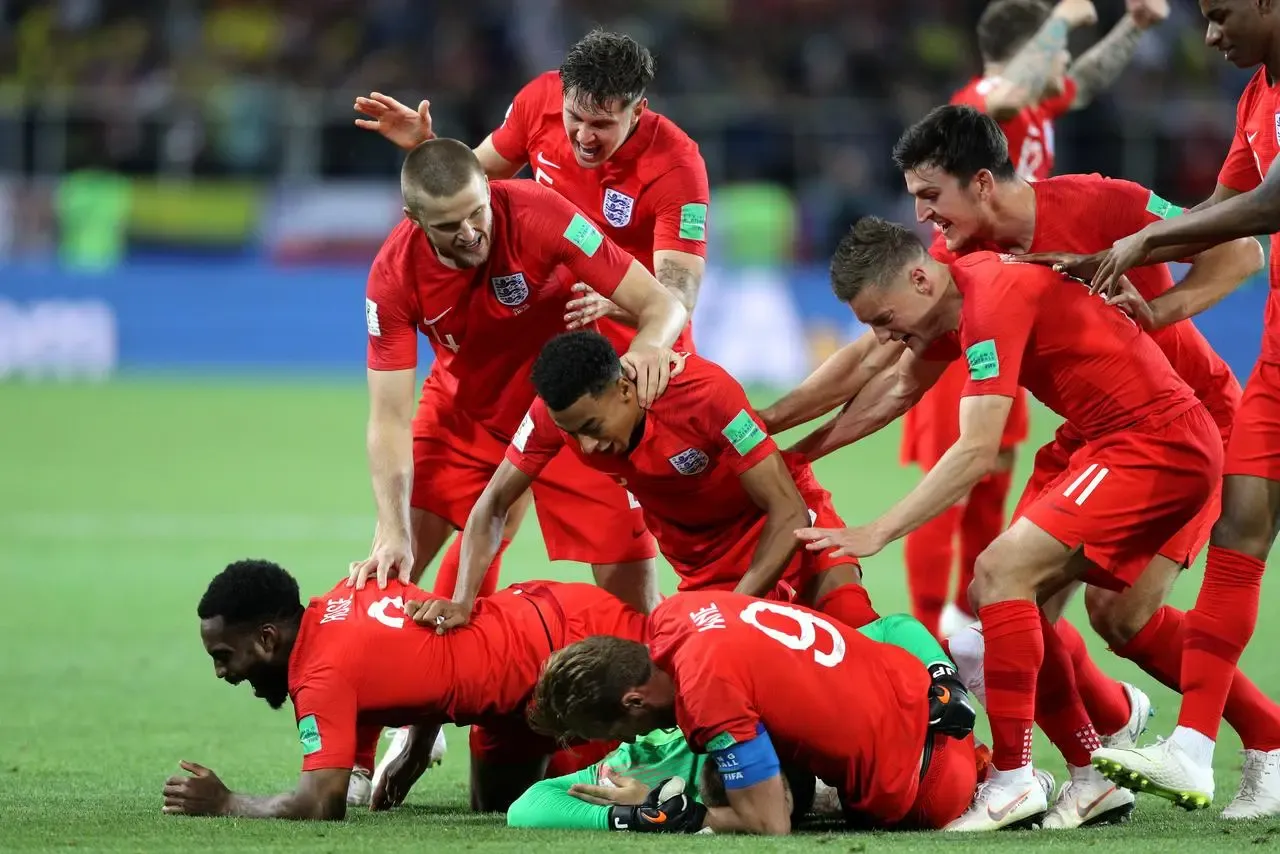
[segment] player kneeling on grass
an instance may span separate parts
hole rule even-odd
[[[508,511],[565,447],[586,465],[613,478],[635,496],[659,548],[681,578],[680,590],[729,589],[750,595],[789,598],[794,596],[855,628],[878,618],[862,586],[858,561],[810,553],[798,548],[793,531],[816,520],[839,520],[830,498],[802,456],[782,454],[761,425],[741,386],[718,365],[691,354],[648,410],[641,407],[635,383],[625,375],[613,344],[596,332],[578,331],[559,335],[544,346],[533,366],[532,381],[539,395],[468,519],[463,535],[462,566],[452,605],[442,601],[429,606],[445,628],[465,624],[489,563],[499,549]]]
[[[925,665],[903,649],[877,642],[810,609],[721,591],[676,594],[662,603],[648,619],[649,645],[608,637],[592,637],[556,653],[547,662],[532,705],[531,719],[536,728],[556,735],[629,740],[661,728],[678,726],[694,752],[709,754],[723,776],[729,804],[711,820],[716,831],[787,834],[791,827],[779,757],[836,787],[849,822],[859,827],[938,829],[961,814],[968,805],[978,772],[972,734],[973,712],[954,677],[936,689]]]
[[[544,776],[553,753],[563,775],[601,756],[600,744],[576,754],[530,730],[524,716],[543,661],[553,651],[590,635],[615,634],[635,640],[643,639],[643,616],[595,585],[531,581],[500,590],[478,603],[471,625],[443,636],[421,624],[431,593],[393,579],[386,588],[348,588],[346,579],[304,608],[296,581],[281,566],[265,561],[239,561],[214,578],[198,605],[201,637],[218,677],[233,685],[246,681],[275,709],[292,699],[303,757],[301,778],[295,791],[261,798],[233,793],[209,769],[185,761],[182,766],[191,776],[171,776],[164,786],[164,813],[300,819],[341,819],[346,815],[348,782],[354,766],[370,767],[380,727],[415,725],[408,743],[372,792],[373,809],[397,805],[430,762],[432,746],[441,723],[471,724],[471,807],[477,811],[504,811],[518,795]]]
[[[508,826],[521,828],[625,830],[663,832],[695,832],[704,827],[719,831],[737,823],[719,821],[730,807],[720,774],[704,753],[694,753],[679,729],[659,729],[625,743],[600,762],[574,774],[539,781],[516,800],[507,813]],[[957,690],[953,665],[929,631],[910,615],[891,615],[860,627],[859,633],[872,640],[901,647],[922,663],[932,676],[930,722],[960,733],[972,726],[972,712],[961,689]],[[788,789],[795,802],[790,811],[793,825],[811,811],[820,816],[840,813],[839,800],[827,785],[815,786],[814,777],[801,771],[790,780]],[[660,792],[671,779],[700,782],[698,792],[685,802],[666,805],[676,794]],[[672,811],[677,811],[688,820],[673,821]],[[705,805],[710,811],[698,811],[697,804]],[[657,821],[655,809],[666,818]],[[823,794],[815,799],[815,788]]]

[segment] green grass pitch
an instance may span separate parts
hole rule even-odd
[[[132,380],[100,386],[0,385],[0,564],[5,586],[0,612],[0,851],[68,849],[95,851],[539,851],[604,845],[658,851],[1075,851],[1277,850],[1280,846],[1280,821],[1233,825],[1215,818],[1239,782],[1239,742],[1225,729],[1218,751],[1218,802],[1211,811],[1188,815],[1159,800],[1141,798],[1132,823],[1120,828],[1068,833],[1013,833],[961,838],[934,834],[802,835],[782,842],[718,837],[633,837],[508,831],[499,817],[467,812],[465,732],[449,727],[450,753],[442,767],[426,774],[405,808],[391,814],[358,813],[333,825],[173,818],[160,815],[162,781],[186,758],[212,767],[233,789],[261,793],[284,790],[295,782],[299,759],[292,717],[217,681],[198,640],[194,606],[208,579],[229,560],[255,555],[278,560],[298,575],[307,596],[326,590],[369,547],[373,513],[363,454],[364,390],[358,383]],[[896,465],[897,429],[891,429],[817,467],[847,521],[866,521],[906,491],[915,477]],[[1280,692],[1280,627],[1271,622],[1279,596],[1274,578],[1268,582],[1258,632],[1243,665],[1270,694]],[[507,582],[533,577],[586,578],[582,566],[546,563],[535,524],[525,524],[505,563]],[[867,561],[867,584],[882,614],[906,609],[900,548]],[[1177,699],[1096,642],[1093,650],[1110,673],[1139,683],[1157,702],[1152,734],[1168,734],[1175,722]],[[1199,570],[1190,572],[1175,594],[1175,605],[1189,606],[1199,583]],[[1037,758],[1061,778],[1062,762],[1040,741]],[[1046,438],[1053,419],[1037,411],[1035,435]]]

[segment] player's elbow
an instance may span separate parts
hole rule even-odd
[[[1229,244],[1232,258],[1235,263],[1240,279],[1247,278],[1256,274],[1262,270],[1266,263],[1265,253],[1260,242],[1255,237],[1248,237],[1234,240]]]

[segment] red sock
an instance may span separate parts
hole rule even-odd
[[[445,554],[437,573],[433,591],[438,596],[451,598],[455,590],[460,565],[462,536],[460,532],[453,540]],[[477,597],[482,598],[492,594],[496,590],[500,572],[502,557],[511,540],[503,539],[500,543],[499,548],[487,570],[481,584]]]
[[[1171,689],[1179,692],[1184,648],[1186,614],[1169,606],[1164,606],[1156,612],[1145,626],[1123,647],[1115,650],[1117,654],[1134,662],[1150,675]],[[1235,670],[1224,709],[1224,717],[1240,737],[1245,748],[1266,751],[1280,749],[1280,706],[1270,699],[1239,670]]]
[[[1128,697],[1121,683],[1103,673],[1092,659],[1080,634],[1065,618],[1059,618],[1054,628],[1071,661],[1077,689],[1082,702],[1096,731],[1103,734],[1117,733],[1127,725],[1131,711]]]
[[[1212,739],[1216,739],[1238,660],[1255,630],[1265,561],[1227,549],[1210,545],[1204,579],[1195,606],[1187,615],[1181,677],[1183,700],[1178,722],[1180,726],[1192,728]]]
[[[878,619],[878,615],[871,603],[866,589],[859,584],[845,584],[827,594],[815,604],[815,608],[852,628],[859,628]]]
[[[954,506],[906,536],[904,543],[904,556],[913,615],[935,635],[939,633],[941,614],[947,599],[953,556],[953,543],[961,515],[961,508]]]
[[[354,763],[354,767],[361,767],[371,772],[375,769],[377,745],[382,732],[381,727],[357,728]]]
[[[1035,698],[1035,721],[1071,766],[1084,767],[1089,765],[1092,752],[1102,745],[1083,705],[1076,685],[1072,661],[1066,648],[1053,625],[1041,614],[1041,628],[1044,635],[1043,663],[1037,680]]]
[[[1013,600],[985,606],[978,611],[985,640],[984,674],[987,691],[987,710],[993,738],[993,766],[999,770],[1013,770],[1027,765],[1031,759],[1032,733],[1038,672],[1044,657],[1044,637],[1039,610],[1033,602]]]
[[[971,490],[960,521],[960,543],[959,576],[955,600],[956,606],[967,613],[972,613],[968,598],[968,591],[974,576],[974,568],[977,558],[1005,529],[1006,503],[1011,486],[1012,472],[996,472],[979,481]]]

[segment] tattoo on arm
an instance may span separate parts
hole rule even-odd
[[[1037,98],[1044,88],[1052,71],[1055,59],[1066,47],[1069,28],[1067,21],[1057,17],[1051,17],[1037,32],[1033,38],[1018,51],[1005,67],[1000,76],[1019,91],[1027,93],[1031,99]]]
[[[667,258],[657,268],[655,277],[659,283],[671,291],[685,307],[691,315],[695,306],[700,286],[700,277],[693,271],[673,260]]]
[[[1132,18],[1126,15],[1106,36],[1072,63],[1067,74],[1077,83],[1077,93],[1072,107],[1077,109],[1086,106],[1102,91],[1110,86],[1129,63],[1134,55],[1142,33]]]

